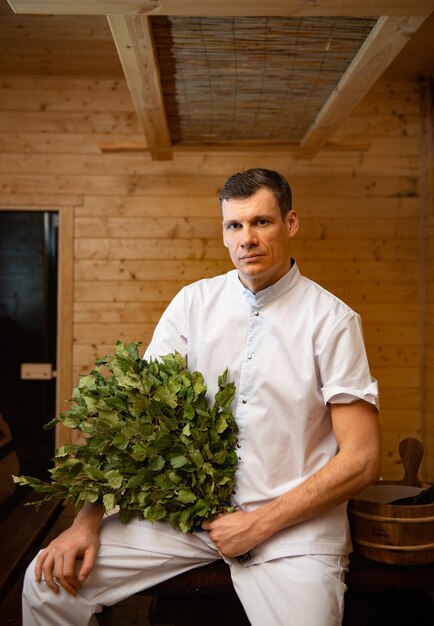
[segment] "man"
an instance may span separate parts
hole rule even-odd
[[[159,323],[144,357],[156,357],[176,350],[185,355],[189,368],[203,372],[212,399],[219,374],[229,365],[229,376],[238,390],[232,406],[239,428],[239,461],[234,499],[236,511],[203,523],[204,531],[184,535],[162,523],[150,524],[135,519],[123,527],[115,514],[104,519],[101,506],[87,504],[79,514],[72,526],[42,552],[28,572],[24,593],[24,624],[85,625],[102,604],[111,604],[183,571],[224,557],[229,564],[234,584],[252,626],[336,626],[342,622],[344,582],[350,544],[346,514],[346,500],[379,477],[380,449],[377,416],[377,385],[370,375],[358,315],[335,297],[302,275],[290,254],[291,243],[298,230],[298,217],[291,205],[291,191],[286,180],[273,170],[255,169],[231,176],[222,190],[223,239],[236,269],[227,274],[186,286],[172,301]],[[83,559],[76,571],[76,559]]]

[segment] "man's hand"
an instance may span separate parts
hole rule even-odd
[[[202,528],[208,532],[210,537],[223,556],[230,557],[237,557],[245,555],[253,548],[264,540],[259,530],[258,517],[254,512],[248,513],[241,511],[236,511],[232,513],[225,513],[218,516],[212,520],[207,520],[202,523]]]
[[[103,513],[101,508],[93,505],[85,505],[70,528],[63,532],[44,549],[37,559],[35,569],[35,578],[39,582],[44,578],[48,586],[56,593],[59,589],[59,583],[70,595],[76,595],[81,586],[92,571],[99,546],[99,529]],[[76,564],[78,560],[83,561],[76,572]]]

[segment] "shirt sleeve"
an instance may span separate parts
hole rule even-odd
[[[329,333],[318,352],[318,363],[321,381],[321,392],[325,403],[348,403],[362,399],[379,408],[378,383],[371,375],[364,342],[361,321],[359,315],[352,310],[341,316]]]
[[[149,360],[151,358],[155,359],[167,354],[178,352],[186,359],[188,342],[184,300],[184,289],[178,293],[165,310],[156,327],[150,343],[145,351],[144,358]]]

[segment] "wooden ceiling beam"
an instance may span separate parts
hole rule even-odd
[[[301,141],[300,148],[296,156],[303,159],[311,159],[324,146],[335,133],[409,40],[426,18],[421,16],[405,17],[388,17],[384,16],[379,19],[357,54],[340,80],[337,86],[319,112],[315,120]]]
[[[434,10],[433,0],[265,0],[114,0],[7,0],[15,13],[22,14],[115,15],[139,15],[206,16],[329,16],[347,16],[360,17],[387,15],[388,16],[427,15]]]
[[[256,141],[247,142],[239,141],[234,142],[216,143],[187,143],[181,142],[173,145],[172,150],[174,154],[197,153],[239,153],[243,154],[248,153],[256,153],[263,150],[268,154],[270,153],[293,154],[299,150],[299,143]],[[117,142],[113,143],[109,141],[100,144],[99,147],[102,153],[149,153],[149,149],[146,144],[135,142]],[[323,151],[332,152],[366,152],[373,146],[371,141],[357,143],[353,142],[332,143],[328,143],[324,146]]]
[[[156,58],[153,36],[149,17],[132,16],[108,15],[107,17],[137,115],[142,125],[150,154],[154,160],[172,160],[171,139],[166,116],[159,69]]]

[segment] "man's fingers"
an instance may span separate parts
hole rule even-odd
[[[68,593],[75,596],[81,585],[80,584],[75,573],[74,567],[75,557],[59,555],[56,559],[53,573],[56,580]]]
[[[74,596],[77,594],[77,588],[72,584],[63,576],[60,573],[59,575],[55,577],[61,587],[70,594]]]
[[[83,584],[91,572],[93,568],[96,556],[97,551],[97,547],[91,547],[85,552],[80,570],[79,569],[78,580]]]
[[[44,551],[38,556],[35,567],[35,578],[37,582],[40,582],[42,578],[42,571],[44,563],[46,559],[47,553]]]
[[[219,514],[211,519],[207,519],[202,522],[201,527],[205,530],[211,530],[213,522],[229,514],[230,513],[224,512]]]
[[[43,579],[50,589],[57,593],[60,585],[70,594],[75,595],[81,586],[81,584],[75,572],[75,566],[76,556],[72,553],[65,555],[59,554],[52,550],[47,549],[38,557],[35,568],[35,578],[39,583]]]
[[[42,571],[43,576],[46,583],[54,592],[58,593],[58,585],[54,579],[53,574],[53,570],[55,565],[54,560],[49,554],[47,554],[43,564]]]
[[[81,584],[77,576],[76,571],[76,561],[77,557],[75,552],[68,551],[64,554],[63,559],[63,563],[61,569],[59,573],[59,581],[62,586],[69,592],[75,594],[81,586]]]

